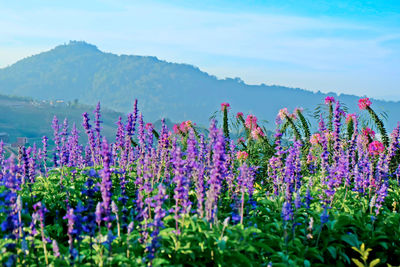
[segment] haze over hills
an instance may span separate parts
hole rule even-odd
[[[69,130],[71,130],[74,122],[81,133],[82,141],[86,141],[87,137],[82,126],[82,113],[87,112],[93,124],[95,107],[81,104],[60,102],[60,103],[41,101],[34,101],[28,98],[12,97],[0,95],[0,112],[3,116],[0,116],[0,132],[6,134],[8,140],[2,140],[7,143],[11,143],[15,142],[17,137],[27,137],[30,144],[35,143],[41,147],[41,139],[45,134],[51,141],[53,136],[52,121],[55,115],[58,119],[61,126],[65,118],[68,118]],[[116,122],[120,116],[125,120],[124,114],[107,109],[102,108],[101,114],[102,126],[102,134],[109,140],[114,140],[117,126]]]
[[[0,70],[0,93],[10,95],[30,97],[41,100],[61,99],[65,101],[73,101],[77,100],[81,103],[94,105],[99,101],[106,107],[125,113],[131,111],[134,99],[139,99],[139,108],[144,114],[146,121],[154,121],[162,117],[169,118],[173,121],[192,120],[201,124],[207,124],[209,116],[220,107],[220,103],[229,101],[234,111],[251,112],[260,118],[270,121],[268,128],[273,128],[275,117],[279,109],[286,107],[291,110],[300,105],[311,113],[316,106],[322,103],[327,94],[282,86],[254,85],[248,85],[238,78],[219,79],[202,71],[192,65],[171,63],[160,60],[155,57],[126,55],[117,55],[100,51],[96,46],[82,42],[72,41],[68,44],[61,45],[49,51],[21,60],[10,66]],[[385,111],[390,119],[386,122],[390,130],[396,125],[400,111],[400,102],[373,100],[373,107],[378,111]],[[350,108],[350,112],[356,111],[358,96],[329,93]]]

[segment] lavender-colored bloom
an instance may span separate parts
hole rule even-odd
[[[296,209],[297,209],[301,208],[302,204],[301,199],[300,190],[296,192],[296,197],[294,203]]]
[[[308,210],[310,207],[311,202],[313,199],[313,197],[311,195],[310,187],[307,187],[306,195],[304,199],[305,205]]]
[[[337,100],[336,105],[334,112],[334,122],[333,120],[334,126],[334,133],[333,131],[334,139],[334,163],[337,165],[340,157],[340,135],[341,119],[342,111],[340,108],[340,102],[338,101]]]
[[[3,166],[4,162],[5,157],[4,159],[4,145],[3,140],[0,140],[0,171]]]
[[[193,182],[196,182],[196,175],[191,172],[195,172],[198,166],[197,159],[198,150],[197,149],[197,142],[194,133],[193,129],[190,129],[189,134],[189,136],[187,142],[187,152],[186,163],[187,161],[186,168],[186,176],[194,179]]]
[[[67,211],[67,214],[62,218],[68,221],[68,232],[67,230],[68,235],[71,235],[71,238],[74,233],[74,229],[75,219],[74,210],[75,209],[71,208]],[[69,244],[72,245],[72,239],[70,239]]]
[[[98,202],[96,206],[95,217],[96,222],[98,225],[100,231],[100,227],[102,220],[102,203],[100,202]]]
[[[127,233],[128,235],[133,231],[134,223],[132,220],[128,225],[127,229]]]
[[[210,174],[210,178],[208,181],[208,185],[209,187],[206,193],[207,198],[205,203],[206,211],[206,218],[210,221],[215,221],[217,218],[217,214],[218,206],[217,204],[222,187],[222,182],[224,179],[226,174],[225,165],[226,158],[225,151],[225,139],[222,130],[218,129],[214,129],[212,124],[210,131],[210,136],[216,136],[216,140],[212,150],[213,151],[212,160],[212,166]],[[211,132],[215,131],[215,133]]]
[[[174,211],[175,215],[174,217],[176,221],[176,231],[179,232],[178,225],[178,221],[182,214],[184,215],[188,213],[192,204],[189,200],[189,194],[188,196],[190,185],[188,178],[185,174],[186,174],[185,169],[185,160],[181,156],[181,152],[178,146],[174,152],[173,151],[173,156],[172,160],[174,171],[174,175],[173,182],[175,185],[174,193],[175,205]]]
[[[96,126],[94,127],[95,133],[96,145],[99,149],[101,146],[102,139],[101,134],[101,125],[102,121],[100,120],[101,118],[100,106],[100,102],[98,102],[96,108],[94,112],[95,116],[94,125]]]
[[[52,240],[52,246],[54,257],[60,257],[60,254],[58,245],[56,240]]]
[[[375,212],[377,216],[379,213],[380,208],[382,207],[382,203],[383,203],[387,195],[388,187],[387,183],[385,182],[383,182],[380,187],[379,189],[376,193],[375,208],[376,206]]]
[[[112,227],[111,226],[111,216],[110,218],[111,209],[110,204],[111,206],[111,198],[112,194],[111,193],[112,187],[111,174],[110,165],[111,157],[111,153],[109,149],[109,146],[105,138],[103,140],[102,147],[103,167],[103,171],[102,169],[101,174],[102,180],[100,188],[103,202],[102,203],[103,210],[104,214],[103,220],[105,221],[108,228]]]
[[[128,115],[128,119],[126,127],[126,131],[128,136],[131,137],[134,135],[136,122],[137,118],[138,110],[137,105],[138,101],[135,98],[134,107],[133,113],[129,113]]]
[[[289,201],[285,201],[282,208],[282,213],[281,215],[284,221],[288,221],[292,220],[293,216],[293,211],[291,203]]]
[[[254,189],[253,185],[255,176],[253,171],[252,168],[247,166],[247,163],[243,163],[239,168],[239,176],[237,177],[238,185],[239,186],[241,195],[240,206],[239,211],[240,209],[240,221],[241,225],[243,223],[244,213],[244,198],[246,191],[251,199]]]
[[[68,166],[71,167],[75,167],[80,165],[82,160],[82,146],[79,145],[79,133],[76,127],[75,123],[74,122],[73,127],[71,132],[71,136],[69,137],[68,144],[69,155],[68,156]]]
[[[83,123],[82,125],[85,130],[88,137],[89,145],[89,150],[86,150],[86,152],[90,152],[90,157],[88,154],[88,158],[89,156],[93,162],[93,164],[96,164],[97,162],[95,157],[96,149],[96,144],[94,134],[91,126],[89,120],[90,122],[89,116],[87,112],[86,112],[82,114],[83,118]]]
[[[57,167],[58,165],[58,154],[60,150],[60,136],[59,131],[60,129],[59,122],[56,116],[54,116],[52,123],[52,127],[54,131],[54,135],[55,149],[53,156],[54,166]]]
[[[124,124],[123,126],[121,115],[117,123],[118,127],[116,137],[116,144],[120,147],[118,148],[123,148],[125,144],[125,133]]]
[[[144,126],[143,117],[141,113],[139,116],[138,137],[138,138],[140,149],[145,150],[146,150],[146,138],[144,130],[145,130]]]
[[[21,168],[22,172],[22,184],[24,184],[26,182],[30,182],[29,169],[29,157],[26,151],[26,149],[25,147],[21,147],[20,150],[20,155],[19,164]]]
[[[269,160],[268,172],[268,176],[273,182],[274,193],[277,197],[279,195],[279,191],[283,184],[283,176],[281,175],[283,172],[283,166],[282,159],[279,157],[272,156]]]
[[[74,242],[74,237],[76,237],[74,230],[74,226],[76,217],[75,217],[73,208],[70,208],[67,212],[67,214],[62,218],[65,219],[69,222],[67,223],[68,227],[68,232],[67,230],[68,237],[69,249],[71,261],[71,265],[73,265],[74,262],[76,257],[77,256],[73,246]]]
[[[147,257],[150,262],[154,259],[158,248],[160,247],[159,239],[160,239],[159,233],[161,228],[164,226],[163,221],[162,221],[166,214],[166,211],[162,208],[164,201],[169,197],[167,196],[165,187],[161,184],[158,187],[158,191],[157,196],[153,197],[153,201],[152,205],[154,208],[154,219],[152,225],[151,242],[146,246],[146,249],[148,253]]]

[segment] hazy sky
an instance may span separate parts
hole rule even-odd
[[[246,82],[252,84],[276,84],[307,89],[364,95],[400,101],[400,0],[372,1],[303,1],[299,0],[289,1],[236,1],[196,0],[169,1],[77,0],[62,1],[54,0],[6,1],[0,0],[0,67],[5,67],[24,57],[44,51],[72,40],[83,40],[96,45],[101,50],[118,54],[152,55],[168,61],[194,64],[202,70],[221,78],[230,77],[240,77]]]

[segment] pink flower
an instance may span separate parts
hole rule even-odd
[[[361,98],[363,99],[359,99],[358,104],[359,108],[362,110],[367,109],[367,107],[368,107],[372,104],[370,100],[368,99],[370,98]]]
[[[248,153],[244,151],[238,151],[236,154],[236,156],[237,160],[241,161],[245,161],[248,157]]]
[[[245,139],[243,137],[239,137],[241,138],[238,138],[237,143],[240,144],[241,143],[245,143]]]
[[[252,130],[251,134],[253,138],[253,139],[257,140],[260,138],[258,137],[264,136],[265,136],[265,135],[261,128],[257,126],[257,127]]]
[[[223,103],[221,103],[221,110],[224,111],[225,109],[228,110],[230,106],[230,104],[225,102]]]
[[[313,145],[315,145],[321,143],[321,135],[318,133],[316,133],[312,135],[310,139],[310,143]]]
[[[297,116],[295,112],[293,113],[288,115],[288,118],[289,116],[292,120],[296,120],[297,118]]]
[[[362,132],[362,133],[365,137],[369,137],[374,138],[375,136],[375,132],[371,129],[367,127],[363,129]]]
[[[245,126],[250,130],[252,130],[257,127],[257,117],[251,114],[249,115],[248,115],[245,121]]]
[[[238,119],[241,117],[243,117],[243,113],[242,112],[238,112],[236,116],[237,120]]]
[[[285,116],[289,116],[289,113],[287,108],[284,108],[280,110],[279,109],[278,116],[281,120],[283,120],[287,117]]]
[[[381,142],[377,141],[374,141],[369,144],[368,149],[371,154],[376,156],[384,152],[385,148],[383,144]]]
[[[334,97],[330,96],[327,96],[325,99],[325,103],[326,105],[331,104],[334,102],[335,102],[335,101]]]
[[[179,134],[179,127],[176,123],[173,127],[173,130],[175,134]]]
[[[148,123],[145,125],[145,129],[148,130],[151,128],[154,128],[152,124],[153,123]]]
[[[175,134],[187,133],[192,126],[196,124],[191,123],[193,122],[189,120],[188,121],[184,121],[178,126],[179,125],[174,125],[173,128]]]
[[[353,114],[347,114],[346,121],[346,123],[350,123],[348,122],[353,121],[353,124],[356,120],[356,114],[352,113]]]

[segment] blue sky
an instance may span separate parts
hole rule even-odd
[[[246,82],[252,84],[275,84],[321,91],[363,95],[392,100],[400,100],[400,1],[282,1],[239,1],[235,0],[225,1],[206,0],[200,1],[183,0],[155,1],[133,1],[113,0],[79,1],[38,0],[32,1],[0,1],[0,68],[9,65],[24,57],[44,51],[71,40],[83,40],[96,45],[103,51],[119,54],[151,55],[168,61],[194,64],[202,70],[221,78],[230,77],[240,77]]]

